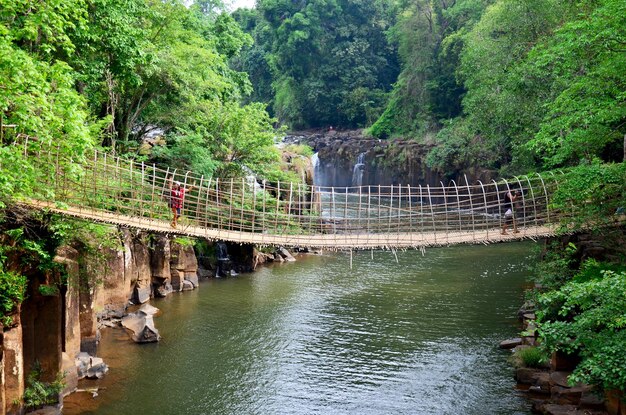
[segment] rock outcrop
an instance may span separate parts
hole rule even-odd
[[[466,174],[469,182],[473,183],[477,180],[488,181],[495,176],[495,172],[477,168],[468,168],[467,171],[457,172],[451,176],[444,176],[443,172],[432,169],[426,165],[425,158],[432,145],[417,141],[397,139],[381,140],[364,136],[361,130],[347,131],[317,132],[299,132],[286,137],[286,142],[305,143],[312,147],[318,154],[318,163],[315,169],[315,184],[319,186],[327,186],[346,187],[358,185],[405,185],[415,186],[422,185],[440,186],[442,181],[446,185],[452,178],[458,183],[464,183]]]
[[[144,304],[138,311],[129,314],[122,318],[121,322],[123,327],[130,331],[132,340],[138,343],[146,343],[159,341],[161,337],[154,324],[153,316],[158,313],[158,309],[148,304]]]

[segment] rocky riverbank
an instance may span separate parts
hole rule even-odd
[[[159,340],[158,324],[152,319],[159,311],[147,303],[152,299],[198,288],[200,279],[229,276],[252,271],[261,264],[272,262],[295,261],[294,257],[286,249],[259,250],[251,246],[222,244],[226,253],[219,259],[217,244],[204,241],[202,250],[194,249],[193,241],[166,235],[111,228],[111,233],[117,233],[118,243],[114,246],[101,246],[98,252],[82,250],[80,246],[63,245],[57,248],[54,262],[60,266],[59,275],[43,275],[33,278],[34,284],[29,284],[27,296],[13,317],[13,325],[0,329],[0,373],[2,380],[0,390],[0,414],[22,414],[24,408],[21,401],[28,386],[27,377],[36,367],[41,368],[41,382],[53,382],[58,373],[64,373],[62,397],[77,390],[78,380],[84,378],[101,378],[108,370],[106,363],[97,357],[97,346],[101,330],[113,327],[126,329],[129,334],[129,342],[151,342]],[[68,284],[59,291],[53,281],[66,279]],[[227,274],[217,276],[219,264],[227,267]],[[61,404],[47,409],[53,413],[60,413]]]
[[[513,361],[516,365],[515,378],[518,383],[518,389],[528,396],[534,413],[553,415],[626,415],[626,401],[622,392],[616,390],[602,391],[592,385],[580,384],[573,384],[568,380],[582,359],[576,354],[569,355],[562,352],[554,352],[545,360],[542,351],[538,348],[540,340],[538,336],[535,305],[529,300],[520,308],[518,315],[522,328],[520,337],[501,342],[500,348],[513,350]],[[597,261],[607,261],[618,264],[624,256],[624,245],[619,243],[615,244],[606,235],[590,234],[577,234],[563,237],[545,245],[545,250],[571,250],[568,259],[570,266],[583,263],[588,260]],[[616,229],[613,236],[622,241],[626,235],[626,229]],[[537,282],[532,290],[541,293],[547,289]]]

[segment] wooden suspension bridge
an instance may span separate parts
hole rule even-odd
[[[347,188],[320,187],[298,183],[275,183],[259,182],[253,178],[223,180],[121,159],[98,151],[80,160],[63,159],[58,151],[40,151],[31,155],[36,162],[38,195],[34,198],[22,200],[23,204],[88,220],[162,232],[240,243],[308,247],[343,250],[352,249],[378,249],[417,248],[468,243],[484,243],[539,238],[554,235],[561,213],[551,209],[550,197],[558,186],[558,174],[524,176],[498,182],[465,184],[453,182],[446,186],[366,186]],[[519,233],[501,234],[506,208],[503,198],[506,192],[517,188],[522,192],[516,203],[516,222]],[[170,189],[174,181],[187,188],[182,209],[182,218],[175,229],[171,226]]]

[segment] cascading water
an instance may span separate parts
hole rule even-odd
[[[317,152],[311,156],[311,162],[313,170],[313,184],[318,186],[321,182],[321,169],[319,168],[320,164],[319,156]]]
[[[215,276],[217,278],[225,277],[229,275],[233,275],[231,260],[228,254],[227,245],[221,241],[216,244],[217,266]]]
[[[352,181],[352,185],[357,187],[362,186],[363,173],[364,171],[365,153],[360,153],[354,166],[353,170]]]
[[[263,190],[260,184],[258,183],[257,178],[255,174],[251,169],[246,166],[242,166],[242,168],[246,174],[245,179],[247,185],[250,190],[255,192],[255,193],[263,191]]]

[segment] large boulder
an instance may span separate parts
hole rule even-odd
[[[130,331],[132,340],[138,343],[157,342],[161,338],[158,331],[154,325],[153,317],[158,311],[158,309],[148,304],[144,304],[139,310],[124,317],[121,322],[123,327]]]
[[[276,254],[283,258],[284,260],[288,262],[293,262],[297,260],[291,255],[291,254],[288,250],[283,247],[278,247],[276,250]]]

